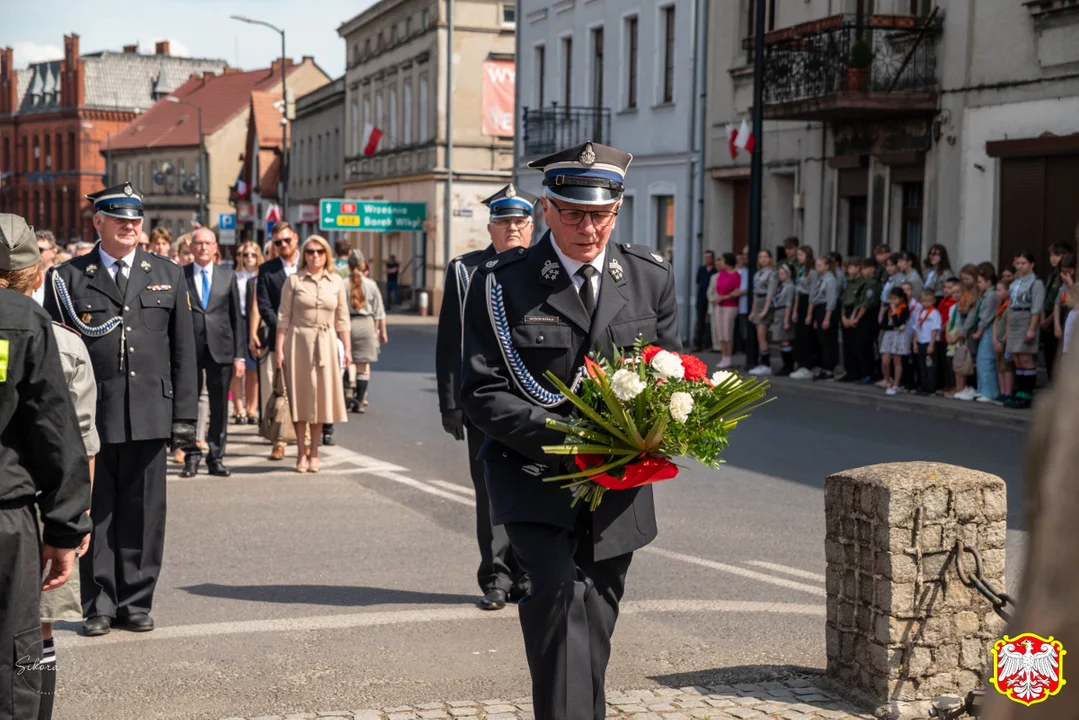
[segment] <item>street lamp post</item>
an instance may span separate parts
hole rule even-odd
[[[198,170],[199,174],[199,221],[202,226],[209,227],[208,206],[207,208],[208,183],[206,163],[205,140],[203,130],[201,106],[182,100],[175,96],[170,95],[165,98],[166,101],[194,108],[197,113],[199,144]]]
[[[231,15],[231,19],[250,24],[261,25],[269,28],[280,34],[281,40],[282,104],[283,102],[281,123],[282,131],[282,149],[281,200],[283,219],[288,220],[288,196],[289,158],[287,138],[288,112],[286,76],[286,57],[285,30],[277,27],[267,22],[238,15]]]

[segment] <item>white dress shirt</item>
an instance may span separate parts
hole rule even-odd
[[[213,273],[213,264],[212,262],[203,267],[194,261],[194,281],[196,289],[200,302],[204,301],[203,294],[203,275],[207,275],[207,288],[212,295]]]
[[[119,260],[123,260],[125,264],[124,275],[126,278],[130,278],[130,273],[137,251],[137,246],[131,250],[128,254],[120,258],[115,258],[104,251],[102,246],[99,242],[98,247],[98,251],[102,261],[111,278],[115,281],[118,266],[117,264]]]
[[[282,258],[283,265],[285,274],[287,278],[295,274],[299,270],[300,253],[297,253],[294,263],[290,264]]]
[[[586,264],[593,266],[597,271],[591,279],[595,299],[598,303],[601,282],[606,254],[606,246],[603,252],[589,263],[584,263],[567,257],[559,247],[552,236],[550,241],[559,260],[568,273],[575,287],[579,292],[584,282],[584,277],[576,273]]]

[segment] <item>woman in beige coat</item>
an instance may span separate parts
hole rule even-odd
[[[322,236],[312,235],[304,243],[302,249],[302,266],[283,286],[279,310],[275,352],[276,367],[282,368],[298,445],[297,472],[319,472],[318,445],[324,423],[347,422],[338,340],[344,345],[345,365],[351,364],[350,327],[347,292],[344,281],[332,270],[330,245]],[[311,443],[308,447],[306,433],[309,427]]]

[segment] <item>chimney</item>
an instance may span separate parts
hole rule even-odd
[[[13,48],[8,47],[0,49],[0,113],[7,114],[14,113],[17,103],[17,82],[13,64]]]
[[[82,107],[85,91],[84,85],[85,73],[84,67],[81,62],[79,47],[79,35],[72,32],[71,36],[64,35],[64,58],[61,64],[61,96],[60,101],[61,107]]]
[[[128,45],[123,45],[123,54],[133,54],[137,53],[138,48],[138,44],[132,44]]]
[[[240,74],[244,72],[241,68],[231,67],[224,67],[222,73],[224,75],[229,75]]]
[[[170,53],[170,44],[168,40],[156,42],[155,49],[155,54],[168,56]]]

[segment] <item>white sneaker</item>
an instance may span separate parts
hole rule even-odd
[[[975,401],[982,403],[992,403],[995,401],[990,398],[983,395],[978,395]]]
[[[953,395],[953,399],[969,402],[974,400],[976,395],[975,391],[971,388],[967,388],[962,391],[958,392]]]
[[[730,367],[732,362],[731,357],[723,357],[717,366],[720,369],[726,369]]]
[[[774,373],[771,367],[762,365],[754,369],[759,371],[755,374],[759,376],[770,376]]]
[[[791,373],[789,377],[792,379],[801,380],[806,380],[811,379],[813,375],[811,370],[803,367]]]
[[[886,395],[890,396],[894,396],[898,394],[898,391],[893,387],[889,387],[886,391]]]

